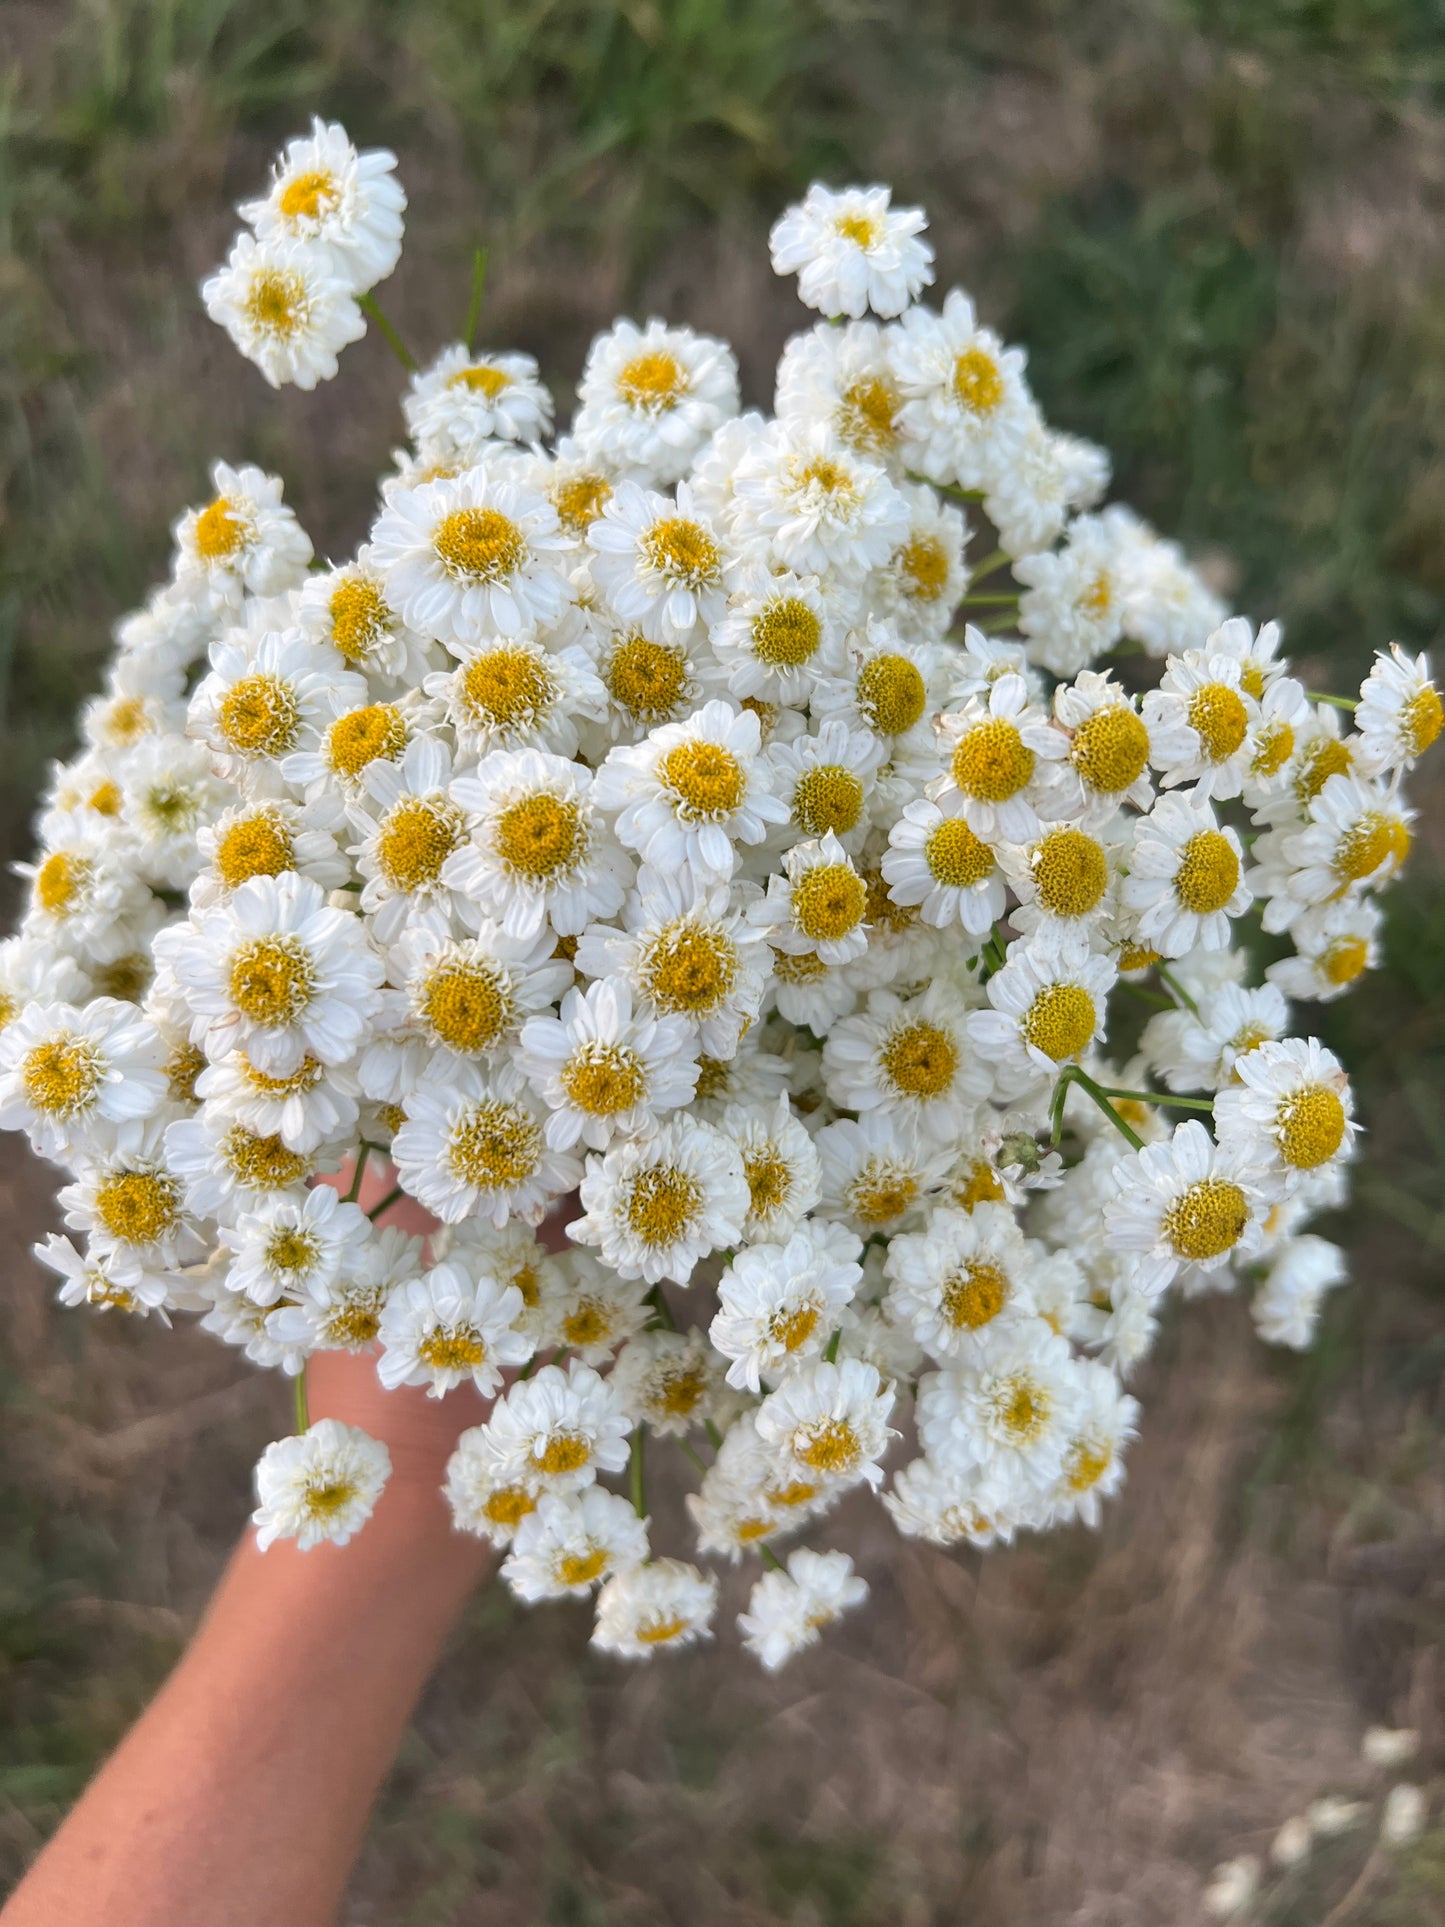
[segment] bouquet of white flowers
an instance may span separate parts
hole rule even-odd
[[[1161,1297],[1248,1284],[1263,1338],[1303,1347],[1343,1254],[1303,1226],[1342,1199],[1356,1132],[1346,1074],[1317,1039],[1292,1034],[1291,1004],[1335,999],[1377,962],[1378,897],[1411,844],[1401,779],[1443,724],[1424,659],[1379,655],[1356,702],[1311,694],[1291,675],[1278,628],[1230,616],[1180,553],[1104,495],[1105,453],[1045,426],[1024,369],[957,289],[934,309],[924,218],[878,188],[810,191],[773,229],[773,263],[824,318],[785,347],[771,416],[743,411],[729,346],[683,327],[622,320],[592,343],[567,435],[531,356],[451,344],[419,372],[369,291],[399,258],[404,204],[393,161],[321,123],[286,149],[205,303],[271,382],[314,386],[372,319],[414,373],[403,405],[410,437],[356,554],[323,566],[272,476],[217,463],[211,499],[176,523],[172,579],[121,625],[105,691],[82,715],[83,753],[53,774],[20,932],[0,948],[0,1119],[64,1169],[66,1226],[41,1249],[69,1304],[188,1316],[298,1384],[298,1426],[257,1467],[259,1540],[343,1541],[364,1523],[390,1470],[384,1445],[332,1419],[306,1426],[305,1361],[327,1347],[373,1353],[384,1386],[477,1387],[491,1415],[460,1439],[445,1485],[457,1525],[509,1549],[503,1576],[528,1601],[595,1589],[597,1644],[636,1657],[707,1634],[717,1578],[650,1548],[644,1452],[656,1440],[696,1468],[688,1512],[701,1556],[763,1561],[740,1631],[772,1668],[867,1592],[844,1552],[782,1548],[859,1486],[879,1490],[893,1442],[917,1439],[880,1497],[903,1534],[979,1546],[1100,1513],[1139,1412],[1123,1385],[1152,1345]],[[1235,930],[1249,918],[1290,944],[1256,984]],[[404,1194],[437,1222],[425,1241],[384,1222]],[[1103,1054],[1114,1005],[1136,1017],[1130,1062]]]

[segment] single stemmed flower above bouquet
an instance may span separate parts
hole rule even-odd
[[[105,685],[44,799],[21,930],[0,949],[0,1119],[61,1168],[67,1231],[41,1247],[67,1302],[200,1324],[298,1385],[297,1428],[257,1468],[259,1540],[342,1541],[363,1526],[390,1472],[386,1446],[334,1418],[306,1424],[306,1360],[334,1348],[373,1356],[381,1383],[494,1400],[456,1447],[444,1484],[457,1526],[505,1548],[504,1577],[524,1600],[595,1594],[597,1644],[639,1658],[711,1631],[721,1562],[762,1561],[739,1629],[773,1668],[867,1594],[846,1552],[819,1546],[848,1492],[876,1493],[904,1535],[979,1547],[1101,1515],[1140,1417],[1129,1391],[1168,1297],[1239,1288],[1267,1342],[1304,1347],[1345,1258],[1307,1225],[1343,1200],[1358,1133],[1347,1075],[1307,1022],[1379,963],[1379,898],[1411,847],[1402,779],[1442,727],[1425,660],[1381,653],[1355,701],[1310,693],[1292,673],[1279,628],[1232,615],[1180,553],[1106,493],[1108,457],[1043,422],[1024,365],[955,289],[934,307],[924,217],[878,188],[810,191],[773,229],[773,264],[823,318],[785,346],[770,414],[743,409],[730,347],[681,325],[621,320],[592,343],[566,434],[530,355],[474,348],[483,264],[464,335],[420,368],[372,292],[400,258],[404,202],[393,160],[320,123],[286,148],[205,304],[270,382],[313,387],[372,323],[409,369],[403,448],[355,553],[322,563],[271,475],[218,462],[209,498],[177,521],[171,579],[119,627]],[[660,1452],[687,1469],[689,1543],[653,1550],[646,1469]],[[431,1214],[429,1239],[386,1222],[399,1198]]]

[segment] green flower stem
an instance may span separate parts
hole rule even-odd
[[[646,1519],[644,1451],[644,1428],[640,1423],[631,1434],[630,1485],[631,1498],[636,1517]]]
[[[705,1475],[708,1469],[707,1464],[685,1438],[679,1436],[676,1441],[682,1451],[700,1473]]]
[[[1167,986],[1178,1002],[1192,1014],[1198,1016],[1198,1004],[1169,968],[1161,962],[1157,967],[1159,977]]]
[[[530,1378],[536,1369],[540,1358],[540,1351],[536,1351],[532,1356],[518,1372],[516,1382],[521,1382]]]
[[[715,1450],[721,1449],[723,1441],[723,1435],[711,1419],[706,1419],[703,1424],[710,1442]]]
[[[1315,692],[1309,692],[1311,700],[1317,703],[1333,706],[1349,712],[1354,712],[1358,705],[1357,699],[1343,697]]]
[[[659,1283],[652,1286],[644,1295],[643,1302],[651,1307],[653,1314],[652,1329],[660,1328],[675,1332],[678,1328]]]
[[[1019,593],[1000,594],[966,595],[958,606],[963,609],[1016,607],[1020,604],[1021,597]]]
[[[307,1380],[307,1369],[304,1363],[301,1370],[294,1379],[294,1405],[296,1433],[303,1436],[309,1429],[309,1410]]]
[[[402,366],[410,373],[416,373],[419,365],[370,291],[358,297],[358,305],[365,314],[375,322],[383,337]]]
[[[383,1199],[380,1203],[370,1209],[367,1214],[370,1220],[374,1222],[395,1204],[404,1194],[404,1187],[398,1183]]]
[[[1009,553],[1000,547],[984,557],[978,564],[968,568],[968,582],[971,587],[1011,563],[1013,558]]]
[[[1172,1011],[1178,1007],[1173,999],[1149,991],[1140,986],[1132,984],[1124,980],[1119,980],[1118,988],[1153,1007]]]
[[[836,1363],[841,1336],[841,1327],[834,1330],[823,1353],[824,1360],[829,1363]]]
[[[1124,1120],[1114,1108],[1103,1088],[1077,1065],[1071,1065],[1061,1075],[1055,1089],[1050,1111],[1052,1143],[1056,1147],[1062,1134],[1064,1106],[1070,1084],[1078,1084],[1103,1112],[1134,1149],[1143,1150],[1144,1142]]]
[[[1166,1093],[1134,1091],[1100,1086],[1105,1096],[1144,1102],[1148,1104],[1210,1112],[1213,1108],[1213,1100],[1182,1097]]]
[[[463,341],[468,353],[472,354],[481,311],[487,270],[488,256],[486,248],[478,247],[474,253],[471,290]]]
[[[370,1147],[363,1142],[358,1148],[354,1161],[354,1169],[350,1186],[344,1197],[343,1202],[353,1203],[357,1200],[363,1183],[369,1156]]]
[[[761,1560],[765,1566],[774,1571],[785,1571],[783,1563],[765,1542],[760,1542],[758,1548]]]

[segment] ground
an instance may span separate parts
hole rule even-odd
[[[564,394],[594,329],[618,310],[692,320],[734,340],[753,401],[799,312],[766,269],[766,223],[810,177],[886,179],[930,208],[942,271],[1029,351],[1049,417],[1113,448],[1120,495],[1185,542],[1244,611],[1280,616],[1316,687],[1346,689],[1380,643],[1435,644],[1445,601],[1445,72],[1436,0],[1098,0],[1092,5],[820,0],[256,0],[9,0],[0,37],[0,846],[23,855],[33,793],[98,676],[111,624],[164,569],[169,526],[218,454],[277,468],[321,551],[341,554],[366,522],[373,476],[400,435],[396,371],[373,336],[319,394],[272,396],[201,314],[195,293],[275,142],[318,110],[397,150],[413,204],[407,256],[383,297],[406,337],[429,348],[458,330],[476,244],[490,247],[485,338],[529,349]],[[1445,1753],[1445,1472],[1441,1305],[1445,919],[1440,782],[1420,785],[1421,837],[1409,883],[1392,900],[1388,969],[1326,1028],[1357,1069],[1368,1140],[1354,1207],[1328,1228],[1351,1246],[1354,1274],[1308,1358],[1265,1351],[1232,1299],[1183,1306],[1140,1384],[1145,1430],[1106,1524],[976,1558],[902,1546],[863,1509],[851,1526],[876,1593],[872,1611],[772,1682],[727,1650],[633,1673],[590,1657],[580,1610],[517,1611],[496,1587],[480,1595],[409,1735],[347,1904],[350,1923],[927,1923],[969,1918],[1123,1927],[1194,1919],[1213,1863],[1266,1848],[1278,1823],[1322,1791],[1369,1789],[1358,1737],[1370,1721],[1420,1726],[1437,1822],[1409,1856],[1378,1861],[1356,1832],[1274,1889],[1270,1922],[1390,1927],[1445,1920],[1439,1765]],[[46,1176],[11,1143],[0,1154],[0,1221],[12,1259],[0,1319],[0,1880],[17,1873],[174,1657],[243,1516],[252,1457],[286,1422],[284,1394],[203,1338],[58,1312],[26,1247],[54,1222]]]

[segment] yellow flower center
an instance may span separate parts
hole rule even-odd
[[[919,1196],[919,1181],[914,1170],[874,1157],[865,1164],[849,1187],[848,1198],[855,1216],[867,1227],[880,1227],[904,1215]]]
[[[324,1323],[325,1334],[335,1345],[358,1351],[376,1339],[380,1328],[380,1298],[372,1298],[334,1304],[328,1308]]]
[[[309,1271],[319,1255],[319,1242],[315,1234],[298,1227],[287,1227],[273,1236],[267,1244],[265,1255],[268,1266],[271,1270],[292,1275]]]
[[[1144,771],[1149,747],[1148,731],[1139,715],[1124,703],[1114,703],[1102,708],[1084,720],[1074,734],[1070,747],[1070,762],[1087,788],[1105,795],[1116,795],[1128,789]]]
[[[992,875],[996,867],[993,851],[972,830],[962,817],[950,817],[944,819],[928,836],[924,845],[924,856],[930,872],[937,883],[946,888],[968,889],[977,886]]]
[[[561,1320],[561,1334],[568,1345],[583,1348],[594,1346],[603,1342],[611,1335],[612,1321],[605,1306],[596,1299],[583,1298]]]
[[[1104,895],[1108,877],[1107,861],[1103,845],[1094,837],[1076,829],[1061,829],[1049,832],[1033,850],[1031,867],[1040,905],[1052,915],[1062,918],[1081,917],[1094,910]]]
[[[1341,739],[1322,735],[1308,745],[1302,753],[1294,784],[1296,795],[1303,806],[1317,798],[1331,775],[1349,773],[1352,760],[1350,749]]]
[[[513,384],[512,378],[506,371],[486,363],[477,363],[456,373],[449,379],[448,387],[453,388],[459,387],[482,394],[489,400],[494,399]]]
[[[244,308],[252,327],[260,333],[288,338],[303,329],[308,318],[309,304],[304,280],[298,272],[290,270],[266,269],[256,274],[245,291]]]
[[[867,905],[866,884],[848,863],[817,864],[806,871],[791,887],[791,906],[793,921],[802,933],[815,942],[838,941],[852,933],[863,919]]]
[[[1077,1494],[1090,1490],[1101,1479],[1112,1463],[1113,1451],[1108,1442],[1080,1438],[1072,1444],[1066,1456],[1064,1470],[1064,1479],[1069,1490]]]
[[[275,935],[242,943],[230,954],[229,989],[232,1002],[250,1020],[263,1027],[280,1027],[292,1022],[308,1007],[315,992],[315,968],[309,952],[298,937]]]
[[[536,1497],[523,1486],[505,1486],[493,1491],[482,1504],[481,1510],[491,1523],[500,1527],[513,1528],[536,1509]]]
[[[642,958],[641,973],[647,992],[660,1011],[668,1014],[682,1012],[701,1015],[713,1010],[730,994],[738,978],[738,960],[735,946],[724,932],[682,918],[659,930]]]
[[[809,1304],[775,1313],[769,1324],[769,1335],[773,1342],[789,1354],[794,1353],[806,1343],[818,1326],[820,1313],[816,1306]]]
[[[716,543],[701,525],[683,517],[668,517],[655,523],[644,533],[639,545],[641,555],[646,564],[669,582],[695,588],[714,584],[720,579],[721,557]]]
[[[704,1370],[695,1365],[685,1365],[664,1370],[654,1384],[650,1394],[651,1403],[660,1415],[675,1418],[688,1418],[697,1408],[707,1393],[707,1378]]]
[[[682,646],[657,643],[639,635],[626,639],[613,652],[604,677],[611,698],[639,722],[651,725],[672,717],[690,692],[691,682],[686,654]]]
[[[1370,876],[1398,853],[1402,861],[1410,846],[1409,832],[1402,823],[1379,812],[1367,812],[1346,830],[1335,850],[1332,867],[1344,886]]]
[[[795,786],[792,799],[792,815],[808,837],[820,838],[829,832],[842,835],[852,830],[860,819],[864,802],[864,788],[859,778],[843,766],[819,764],[804,772]]]
[[[100,1088],[103,1074],[102,1062],[93,1045],[81,1038],[61,1035],[35,1046],[24,1058],[21,1075],[27,1099],[36,1112],[62,1119],[72,1117],[89,1105]]]
[[[419,1360],[435,1371],[468,1372],[486,1361],[488,1355],[485,1343],[474,1327],[467,1325],[434,1327],[420,1342],[417,1349]]]
[[[961,407],[975,414],[988,415],[995,411],[1003,401],[1005,391],[1003,374],[996,360],[982,348],[976,346],[968,349],[955,359],[952,382],[954,396]]]
[[[329,601],[330,630],[333,644],[348,663],[365,663],[382,637],[387,633],[392,616],[378,586],[363,575],[354,574],[345,577],[336,584]]]
[[[260,811],[231,825],[218,840],[214,861],[215,872],[230,890],[255,876],[278,876],[294,868],[294,851],[289,828],[276,812]]]
[[[906,594],[912,600],[929,603],[940,601],[947,585],[949,572],[948,553],[942,541],[933,536],[917,535],[899,550],[896,560]]]
[[[973,1160],[964,1173],[953,1182],[952,1195],[956,1203],[971,1214],[976,1205],[982,1202],[1000,1202],[1005,1200],[1006,1194],[998,1175],[987,1160],[981,1157]]]
[[[904,1096],[920,1099],[936,1098],[951,1087],[958,1070],[960,1055],[956,1041],[948,1031],[933,1023],[919,1021],[895,1026],[880,1051],[880,1068],[885,1078]]]
[[[102,1226],[125,1245],[149,1245],[169,1231],[181,1213],[181,1187],[165,1172],[113,1172],[97,1184],[93,1207]]]
[[[420,1001],[422,1014],[439,1040],[447,1047],[464,1054],[489,1050],[499,1042],[514,1019],[514,1001],[509,980],[505,973],[484,962],[459,962],[444,964],[427,978]]]
[[[851,446],[866,452],[891,449],[897,437],[896,420],[899,404],[897,388],[883,375],[861,377],[842,391],[834,423],[841,438]]]
[[[294,746],[300,718],[299,706],[291,685],[274,675],[260,672],[240,678],[228,691],[219,709],[218,724],[222,737],[232,749],[247,755],[278,755]]]
[[[483,1191],[509,1189],[523,1184],[535,1173],[544,1152],[541,1128],[523,1107],[500,1099],[486,1099],[472,1106],[453,1127],[447,1146],[447,1162],[452,1173],[463,1182]]]
[[[773,951],[773,970],[779,982],[785,985],[797,985],[816,982],[828,976],[828,966],[814,954],[808,953],[797,955]]]
[[[1424,684],[1402,706],[1399,714],[1398,727],[1401,740],[1412,756],[1419,756],[1437,740],[1445,723],[1445,714],[1440,697],[1433,685]]]
[[[494,833],[495,848],[502,863],[514,874],[536,881],[557,877],[571,868],[583,854],[585,839],[580,807],[573,798],[542,792],[510,804],[500,813]]]
[[[207,1063],[204,1052],[191,1043],[181,1043],[169,1054],[165,1067],[169,1095],[175,1102],[195,1102],[195,1082]]]
[[[91,793],[87,800],[87,806],[95,813],[108,817],[118,816],[121,811],[123,798],[119,785],[112,780],[108,779],[101,782]]]
[[[793,1440],[793,1455],[814,1470],[829,1475],[841,1475],[851,1470],[862,1457],[862,1449],[855,1428],[845,1419],[828,1419],[796,1434]]]
[[[919,723],[926,707],[927,695],[924,678],[918,667],[905,656],[890,653],[873,656],[862,668],[857,678],[857,704],[863,719],[879,734],[889,736],[902,735]]]
[[[48,856],[37,869],[34,885],[35,898],[40,908],[52,916],[61,917],[74,908],[87,889],[94,872],[94,865],[90,858],[79,853],[59,850]]]
[[[1037,994],[1019,1027],[1026,1042],[1057,1062],[1076,1057],[1092,1040],[1097,1022],[1097,1013],[1092,994],[1082,986],[1070,983],[1057,983],[1046,987]]]
[[[941,1297],[942,1311],[956,1329],[977,1329],[992,1321],[1003,1309],[1009,1297],[1010,1283],[1007,1275],[998,1265],[983,1261],[972,1261],[964,1264],[944,1281]]]
[[[563,1584],[570,1586],[579,1586],[589,1584],[598,1578],[606,1568],[608,1555],[605,1548],[596,1548],[585,1554],[566,1554],[560,1558],[557,1568],[558,1577]]]
[[[1224,683],[1207,683],[1191,694],[1187,709],[1188,722],[1199,737],[1204,758],[1213,764],[1225,761],[1237,751],[1244,740],[1248,727],[1248,713],[1239,694]]]
[[[599,473],[589,473],[574,477],[555,486],[551,498],[561,523],[575,534],[583,534],[602,513],[613,492],[612,483]]]
[[[1317,967],[1329,983],[1341,986],[1355,981],[1366,970],[1368,963],[1368,942],[1364,937],[1348,936],[1333,941],[1319,956]]]
[[[703,1202],[701,1186],[689,1173],[675,1166],[658,1165],[644,1169],[634,1177],[627,1192],[624,1211],[629,1228],[647,1247],[660,1248],[676,1243],[695,1222]]]
[[[239,1125],[233,1127],[223,1142],[223,1156],[233,1175],[248,1188],[260,1191],[286,1190],[308,1174],[307,1162],[302,1156],[285,1148],[277,1134],[259,1135]]]
[[[229,500],[218,496],[198,514],[193,525],[192,538],[198,555],[208,561],[216,561],[234,554],[242,545],[246,536],[246,524]]]
[[[1208,915],[1223,909],[1231,899],[1239,883],[1240,863],[1235,849],[1225,835],[1215,829],[1194,833],[1183,846],[1174,880],[1174,893],[1182,907],[1199,915]]]
[[[623,1046],[592,1042],[580,1047],[563,1067],[561,1081],[571,1103],[577,1108],[595,1116],[610,1117],[630,1109],[642,1100],[646,1091],[646,1078],[642,1065],[635,1052]]]
[[[1256,777],[1267,778],[1278,773],[1288,762],[1294,751],[1295,739],[1294,730],[1289,723],[1281,721],[1268,726],[1261,730],[1256,740],[1255,752],[1251,762],[1251,771]]]
[[[1162,961],[1161,954],[1151,946],[1138,942],[1127,942],[1120,947],[1117,966],[1121,973],[1138,972],[1151,968]]]
[[[796,668],[808,662],[820,646],[823,630],[820,618],[806,602],[796,597],[781,597],[767,602],[753,620],[751,631],[754,652],[759,661],[772,668]]]
[[[450,577],[477,582],[500,582],[514,573],[527,559],[527,542],[522,530],[507,516],[491,508],[470,508],[452,512],[441,521],[432,535],[433,549]]]
[[[1265,673],[1263,665],[1256,659],[1251,658],[1240,665],[1240,687],[1257,702],[1261,700],[1265,691]]]
[[[1340,1098],[1333,1090],[1321,1085],[1307,1085],[1289,1094],[1281,1103],[1276,1113],[1275,1136],[1283,1161],[1296,1169],[1312,1170],[1325,1163],[1338,1152],[1345,1134],[1347,1114]]]
[[[1015,724],[1003,718],[990,718],[973,726],[959,741],[953,753],[951,765],[954,782],[965,795],[987,802],[1002,803],[1017,794],[1031,781],[1035,766],[1035,753],[1023,741]]]
[[[1053,1410],[1053,1398],[1047,1386],[1022,1374],[1008,1376],[994,1388],[991,1401],[994,1413],[1001,1427],[1016,1446],[1023,1448],[1039,1439],[1046,1432]]]
[[[558,1432],[549,1435],[539,1451],[534,1443],[533,1458],[539,1470],[550,1476],[568,1474],[586,1467],[592,1456],[591,1441],[582,1433]]]
[[[775,1214],[784,1206],[794,1187],[792,1167],[773,1145],[769,1144],[751,1154],[744,1153],[744,1173],[749,1186],[751,1214],[764,1219]]]
[[[920,907],[896,903],[889,893],[889,887],[880,867],[866,867],[862,872],[867,892],[866,921],[891,933],[900,934],[921,923]]]
[[[278,204],[279,212],[287,221],[316,220],[339,204],[340,192],[334,176],[327,170],[309,170],[294,176],[281,193]]]
[[[1089,583],[1076,598],[1076,605],[1080,612],[1092,619],[1102,621],[1109,613],[1114,601],[1113,585],[1108,573],[1100,571]]]
[[[464,705],[479,725],[511,730],[536,728],[556,702],[560,691],[556,674],[540,651],[506,645],[472,657],[461,674],[461,692]]]
[[[358,1488],[354,1480],[339,1478],[307,1483],[304,1493],[304,1509],[312,1519],[331,1520],[358,1498]]]
[[[657,1645],[670,1642],[688,1630],[688,1622],[682,1616],[674,1615],[653,1614],[638,1623],[635,1635],[639,1642],[648,1645]]]
[[[373,704],[347,713],[331,725],[327,738],[327,759],[338,775],[354,782],[374,760],[396,761],[404,750],[407,739],[406,726],[400,712],[393,704]]]
[[[382,877],[393,890],[413,893],[436,881],[447,857],[458,847],[463,835],[463,814],[443,795],[405,797],[388,812],[379,829],[376,860]]]
[[[731,1082],[731,1063],[701,1053],[698,1058],[699,1077],[696,1092],[696,1101],[700,1103],[712,1101],[726,1096]]]
[[[855,493],[851,471],[844,465],[824,457],[816,457],[800,465],[796,471],[796,483],[803,493],[816,493],[826,496],[852,498]]]
[[[1249,1211],[1246,1195],[1238,1184],[1212,1176],[1194,1183],[1166,1209],[1161,1220],[1161,1234],[1180,1258],[1201,1262],[1221,1255],[1238,1243],[1248,1221]]]
[[[740,807],[746,795],[747,775],[736,756],[724,746],[701,738],[676,745],[660,759],[657,772],[660,783],[672,794],[677,815],[685,821],[716,821],[732,814]]]
[[[153,962],[148,953],[134,953],[117,959],[93,971],[93,981],[96,995],[111,996],[123,1001],[138,1002],[153,978]]]
[[[834,223],[835,231],[843,238],[853,243],[865,251],[875,246],[881,237],[882,230],[880,224],[872,217],[861,213],[853,212],[838,216]]]
[[[617,392],[628,405],[648,415],[669,411],[687,394],[689,386],[687,371],[673,354],[665,350],[651,350],[642,353],[625,364],[616,377]]]

